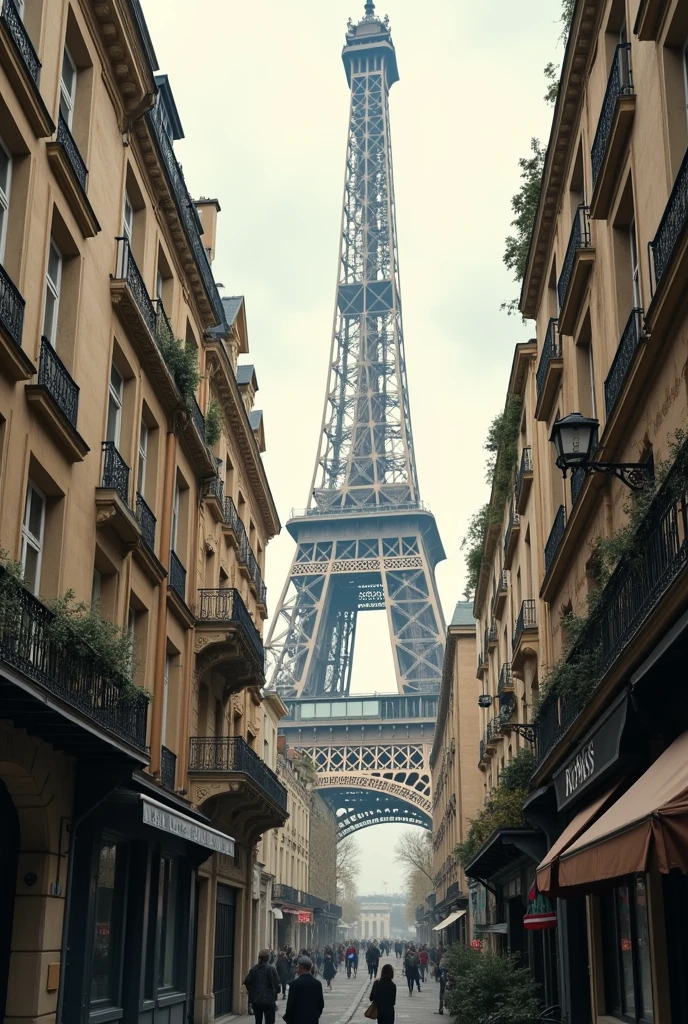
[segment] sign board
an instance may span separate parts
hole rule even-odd
[[[298,913],[298,924],[308,924],[312,923],[313,916],[311,911],[302,911]]]
[[[626,722],[628,701],[625,693],[623,699],[610,709],[585,736],[572,755],[553,777],[557,801],[557,808],[560,810],[577,800],[588,788],[598,781],[619,758],[621,740]]]
[[[142,796],[143,808],[143,823],[219,853],[234,857],[235,844],[232,838],[205,826],[182,814],[174,811],[157,802]]]

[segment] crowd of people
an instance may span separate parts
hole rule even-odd
[[[372,984],[370,999],[380,1024],[394,1024],[396,996],[393,964],[387,963],[380,968],[380,958],[391,956],[393,950],[396,959],[401,959],[410,997],[432,978],[439,984],[439,1014],[444,1013],[444,999],[447,983],[447,959],[444,947],[381,939],[353,941],[296,951],[287,946],[277,952],[265,949],[260,951],[257,964],[249,972],[244,982],[257,1024],[274,1024],[278,998],[287,999],[283,1018],[286,1024],[317,1024],[324,1008],[323,987],[317,977],[321,975],[327,989],[331,989],[332,981],[339,971],[343,971],[348,979],[356,978],[362,957]]]

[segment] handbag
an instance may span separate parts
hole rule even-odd
[[[377,1020],[378,1014],[378,1010],[377,1006],[375,1002],[371,1002],[369,1006],[366,1010],[364,1014],[365,1017],[372,1020]]]

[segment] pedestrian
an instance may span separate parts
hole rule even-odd
[[[352,942],[346,949],[346,970],[347,978],[350,979],[352,975],[354,964],[356,957],[356,950]]]
[[[448,963],[446,953],[441,956],[438,966],[437,971],[438,980],[440,985],[439,1014],[444,1014],[444,1000],[448,977]]]
[[[324,1009],[324,998],[321,984],[311,973],[313,963],[309,957],[301,955],[297,959],[297,976],[290,986],[285,1012],[283,1018],[286,1024],[317,1024]]]
[[[428,969],[428,962],[429,960],[427,948],[426,946],[422,946],[418,954],[419,958],[419,967],[421,979],[425,984],[426,976],[426,972]]]
[[[413,995],[414,982],[417,986],[418,992],[420,993],[419,959],[413,944],[409,944],[404,960],[405,971],[409,990],[409,996]]]
[[[393,980],[394,970],[391,964],[386,964],[382,967],[380,979],[374,981],[370,995],[370,999],[377,1008],[377,1018],[378,1024],[394,1024],[395,1017],[396,985]]]
[[[331,990],[331,982],[337,972],[334,962],[333,956],[327,951],[324,958],[323,972],[323,976],[326,980],[327,988]]]
[[[280,950],[278,954],[275,966],[280,982],[282,994],[282,998],[286,999],[287,986],[290,976],[290,965],[287,959],[285,950]]]
[[[380,951],[374,942],[366,952],[366,961],[369,972],[369,978],[377,977],[380,955]]]
[[[275,967],[269,964],[270,950],[264,949],[258,953],[258,962],[248,973],[244,980],[244,984],[248,992],[248,996],[255,1018],[256,1024],[263,1024],[263,1017],[265,1017],[265,1024],[275,1024],[276,1001],[280,991],[280,981]]]

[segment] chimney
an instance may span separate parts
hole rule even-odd
[[[220,205],[218,200],[201,197],[195,204],[203,229],[201,237],[202,244],[206,250],[211,266],[215,255],[217,224],[217,216],[220,211]]]

